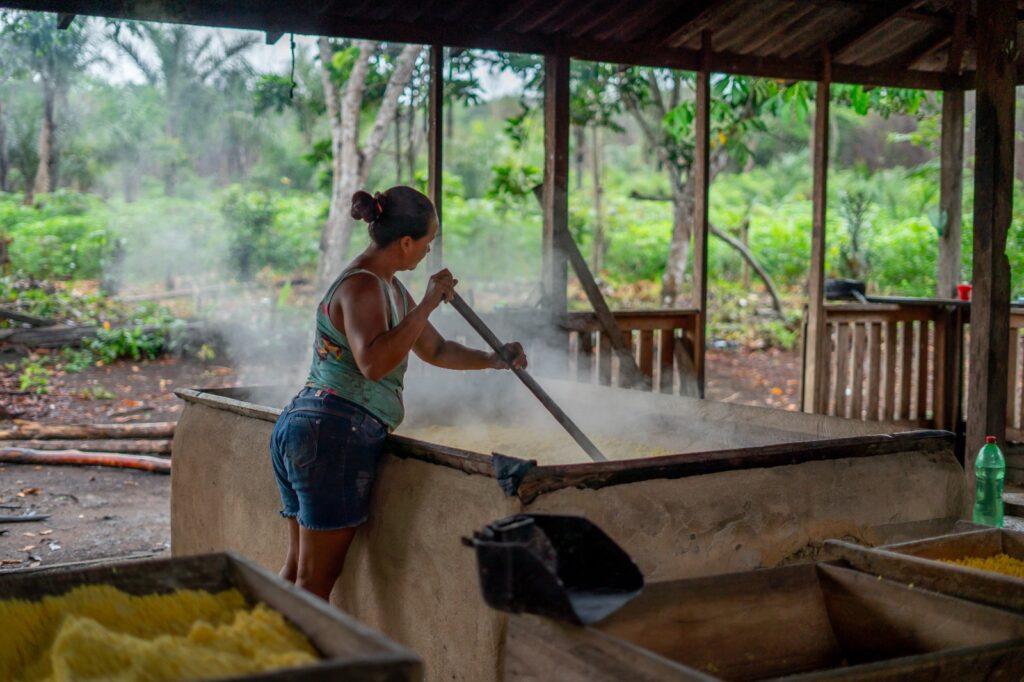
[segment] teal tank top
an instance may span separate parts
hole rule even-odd
[[[347,339],[332,323],[329,316],[329,304],[338,286],[351,275],[359,273],[371,274],[379,280],[389,306],[391,319],[389,328],[394,328],[407,313],[406,289],[396,278],[402,297],[401,315],[395,300],[393,287],[376,274],[364,269],[354,268],[343,272],[330,287],[318,307],[316,318],[316,336],[314,342],[312,363],[305,386],[322,390],[360,405],[386,425],[389,431],[394,431],[404,418],[403,392],[404,378],[408,363],[408,356],[390,373],[378,381],[372,381],[364,376],[356,363]]]

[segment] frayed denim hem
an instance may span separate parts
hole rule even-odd
[[[289,519],[297,518],[299,512],[287,512],[282,510],[279,513],[282,518]]]
[[[352,523],[329,527],[325,526],[316,526],[305,524],[300,521],[298,521],[300,527],[307,530],[318,531],[334,531],[349,528],[354,528],[363,525],[367,520],[369,516],[365,516],[360,519]]]

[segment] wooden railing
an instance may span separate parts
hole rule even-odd
[[[538,375],[573,379],[581,382],[623,387],[626,383],[608,336],[602,329],[595,314],[587,312],[570,312],[557,324],[552,324],[550,317],[538,311],[517,310],[480,315],[502,340],[522,339],[527,345],[527,352]],[[699,320],[698,311],[691,309],[612,312],[622,333],[630,344],[638,366],[648,381],[647,390],[698,396],[696,379],[700,354],[694,352],[694,341]],[[446,337],[479,345],[462,321],[454,315],[447,313],[431,319]],[[544,353],[542,347],[559,351],[555,353]]]
[[[690,309],[648,311],[622,311],[613,313],[621,331],[630,344],[639,369],[649,382],[647,389],[664,393],[676,393],[693,396],[698,394],[696,379],[699,369],[699,354],[694,353],[694,342],[699,321],[698,311]],[[570,313],[564,326],[570,332],[569,349],[570,373],[580,382],[616,386],[624,385],[618,359],[614,355],[611,342],[593,313]]]
[[[861,420],[907,423],[923,427],[955,430],[968,397],[966,352],[969,342],[969,307],[959,301],[903,301],[896,303],[828,304],[825,309],[828,352],[823,359],[824,390],[818,402],[818,412]],[[1024,308],[1011,308],[1007,414],[1008,439],[1024,441]]]

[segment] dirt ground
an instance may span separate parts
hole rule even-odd
[[[170,476],[130,470],[99,467],[48,466],[0,464],[0,516],[51,514],[48,520],[23,523],[0,523],[0,571],[91,560],[106,557],[139,557],[167,552],[170,546],[169,510]],[[238,379],[233,368],[167,357],[147,362],[126,361],[51,378],[48,395],[36,396],[18,390],[16,374],[0,370],[0,404],[9,419],[0,419],[0,429],[12,427],[11,418],[58,423],[127,423],[176,420],[182,409],[181,401],[172,394],[177,387],[236,386]],[[736,350],[708,352],[707,392],[710,399],[796,410],[799,391],[799,359],[793,352]],[[99,387],[116,397],[108,399],[91,399]]]

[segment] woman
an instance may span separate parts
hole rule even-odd
[[[445,340],[427,320],[433,310],[452,297],[457,282],[447,268],[433,275],[418,305],[394,274],[401,270],[413,270],[427,254],[439,226],[435,210],[428,197],[411,188],[399,186],[373,196],[361,190],[352,196],[351,217],[368,222],[371,245],[351,262],[328,289],[317,310],[313,360],[306,384],[281,414],[271,435],[271,456],[291,539],[281,576],[327,601],[340,572],[357,527],[366,521],[370,491],[385,437],[399,425],[405,415],[402,399],[403,380],[410,350],[428,363],[444,368],[464,370],[509,368],[499,356]],[[517,368],[527,366],[522,347],[515,342],[505,347]]]

